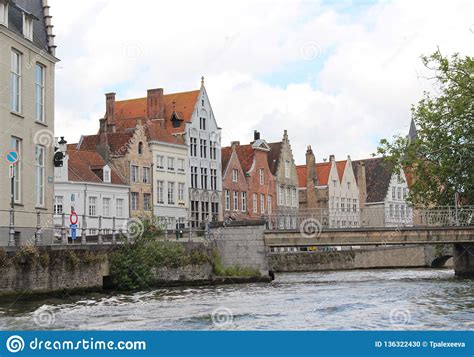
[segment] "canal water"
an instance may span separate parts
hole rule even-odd
[[[474,281],[455,278],[452,270],[413,269],[409,270],[367,270],[277,274],[275,282],[211,287],[163,288],[127,294],[90,294],[79,296],[70,296],[65,299],[44,298],[28,301],[0,300],[0,329],[36,329],[111,330],[134,329],[144,330],[185,329],[250,329],[254,330],[283,329],[347,330],[386,329],[451,329],[474,330]]]

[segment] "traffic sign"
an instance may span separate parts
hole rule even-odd
[[[78,216],[76,212],[74,211],[72,211],[70,215],[70,224],[72,225],[76,225],[78,221]]]
[[[8,163],[13,165],[17,163],[19,159],[19,156],[17,152],[15,151],[9,151],[6,156],[6,159]]]
[[[71,238],[72,240],[76,240],[77,238],[77,224],[70,224],[71,234]]]

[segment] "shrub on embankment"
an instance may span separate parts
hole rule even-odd
[[[209,262],[209,258],[204,251],[197,251],[187,252],[184,246],[181,243],[157,241],[154,237],[144,236],[131,243],[125,245],[110,253],[110,272],[113,283],[120,289],[129,290],[149,287],[153,284],[155,270],[163,267],[173,268],[177,268],[186,266],[203,264]]]

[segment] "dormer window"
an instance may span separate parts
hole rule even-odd
[[[23,13],[23,34],[25,38],[31,41],[33,40],[33,18]]]
[[[103,182],[106,183],[110,183],[111,181],[110,172],[110,168],[106,166],[103,169]]]
[[[0,0],[0,25],[3,25],[8,27],[8,3],[4,2],[5,1]]]

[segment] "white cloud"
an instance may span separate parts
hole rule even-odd
[[[319,160],[333,153],[343,159],[348,153],[354,158],[366,157],[376,150],[375,139],[390,136],[395,132],[407,129],[410,118],[410,105],[419,99],[423,89],[429,88],[429,82],[418,77],[423,73],[419,56],[433,52],[438,45],[445,54],[456,52],[472,55],[474,5],[469,1],[432,2],[382,1],[378,3],[348,8],[332,3],[326,5],[317,1],[241,1],[235,2],[183,1],[163,2],[114,0],[86,1],[72,11],[69,2],[55,0],[51,2],[60,59],[57,75],[56,133],[74,141],[83,133],[88,134],[98,131],[98,119],[104,112],[104,92],[116,90],[118,98],[144,96],[147,88],[164,87],[166,92],[198,88],[201,74],[206,76],[206,86],[226,144],[233,140],[250,141],[253,129],[261,130],[263,137],[271,141],[281,138],[283,129],[288,129],[297,162],[303,162],[306,145],[312,144]],[[308,69],[308,75],[276,86],[265,82],[262,78],[272,78],[271,83],[282,81],[280,73],[301,73],[301,68]],[[304,60],[320,52],[322,63]]]

